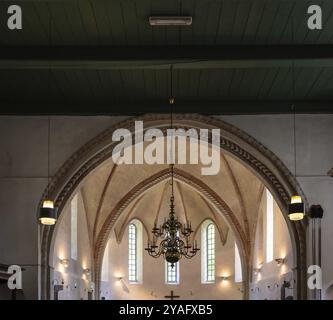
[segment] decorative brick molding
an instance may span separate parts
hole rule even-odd
[[[287,219],[287,208],[290,197],[296,190],[302,196],[307,207],[307,201],[301,189],[290,172],[277,156],[248,134],[232,125],[216,118],[195,114],[175,114],[174,119],[174,127],[205,129],[217,128],[221,130],[221,149],[226,153],[236,158],[256,174],[270,190],[281,209],[290,231],[293,247],[293,252],[296,263],[297,287],[297,298],[306,298],[306,238],[305,231],[307,221],[292,223]],[[112,155],[112,151],[117,143],[112,141],[112,133],[119,128],[125,128],[134,133],[134,120],[144,120],[145,130],[152,128],[159,128],[165,133],[169,126],[169,114],[149,114],[136,118],[129,118],[112,126],[84,145],[67,160],[50,182],[50,194],[53,198],[60,214],[66,203],[74,191],[88,174]],[[42,298],[48,298],[50,289],[50,271],[48,265],[53,228],[41,227],[41,234],[41,282]],[[46,189],[41,201],[46,193]]]

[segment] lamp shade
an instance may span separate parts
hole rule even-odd
[[[303,219],[305,214],[305,210],[304,205],[300,196],[296,195],[291,197],[291,202],[289,205],[289,209],[288,216],[291,221],[298,221]]]
[[[41,224],[46,225],[53,225],[55,224],[57,219],[56,216],[56,209],[54,208],[54,204],[52,200],[44,200],[41,208],[40,209],[39,216],[39,220]]]

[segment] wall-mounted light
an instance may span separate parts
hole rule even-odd
[[[276,288],[279,288],[279,284],[277,283],[272,284],[274,285],[267,285],[267,289],[270,291],[272,291]]]
[[[64,266],[66,268],[68,268],[69,264],[69,260],[67,259],[60,259],[60,264]]]
[[[302,201],[302,200],[301,196],[297,195],[291,197],[291,203],[289,204],[288,215],[289,219],[292,221],[299,221],[303,219],[305,214],[305,209],[304,204]]]
[[[258,268],[254,268],[253,270],[256,275],[260,273],[261,271],[261,267],[256,267]]]
[[[152,26],[190,26],[192,23],[192,17],[190,16],[153,16],[149,17],[149,24]]]
[[[83,271],[84,275],[89,276],[90,274],[90,269],[88,268],[87,268],[83,269]]]
[[[120,282],[123,280],[123,277],[117,277],[117,281]]]
[[[284,258],[276,258],[275,261],[277,262],[278,266],[279,266],[285,263],[286,261],[286,259]]]
[[[54,285],[59,285],[59,283],[58,279],[54,279],[52,282],[53,285],[56,286]],[[61,280],[61,285],[64,285],[64,279]]]
[[[229,276],[221,276],[221,280],[223,281],[227,281],[229,278]]]

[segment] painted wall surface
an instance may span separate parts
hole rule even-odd
[[[60,291],[58,296],[59,300],[84,300],[88,299],[88,291],[92,290],[91,273],[87,275],[82,271],[86,268],[92,269],[91,256],[91,248],[89,240],[87,224],[85,214],[85,210],[81,195],[82,194],[78,193],[78,200],[77,247],[77,258],[75,259],[71,254],[71,222],[70,201],[67,205],[63,217],[58,223],[55,232],[55,240],[51,265],[54,269],[53,277],[51,285],[64,283],[64,290]],[[68,267],[65,267],[60,261],[64,259],[69,260]]]
[[[230,231],[226,243],[223,247],[217,232],[216,237],[216,279],[215,283],[201,283],[201,256],[200,252],[192,259],[182,259],[179,266],[180,274],[180,284],[166,284],[165,273],[165,263],[163,258],[154,259],[144,252],[143,257],[142,271],[143,275],[142,279],[142,283],[132,284],[128,282],[128,234],[124,235],[122,242],[118,244],[112,231],[109,241],[109,272],[111,299],[165,299],[164,296],[169,295],[171,290],[182,299],[241,299],[242,295],[241,290],[243,284],[234,282],[234,249],[235,241],[233,236]],[[147,236],[145,232],[143,234],[143,247],[147,242]],[[201,236],[199,232],[197,239],[199,248],[201,245]],[[221,281],[220,276],[227,276],[230,278],[226,281]],[[119,280],[120,276],[123,279]]]
[[[25,271],[23,279],[23,294],[25,298],[38,299],[38,250],[39,244],[36,218],[38,206],[42,194],[47,184],[47,143],[48,121],[46,117],[14,117],[2,116],[0,120],[0,206],[1,217],[0,232],[1,237],[0,246],[0,263],[25,265]],[[333,249],[333,215],[329,214],[333,211],[332,195],[333,191],[333,179],[327,176],[327,171],[332,167],[333,161],[332,139],[333,135],[333,115],[297,115],[297,178],[310,204],[321,204],[325,211],[322,226],[322,255],[323,285],[326,290],[333,282],[333,259],[331,253]],[[68,158],[72,154],[81,146],[99,133],[124,117],[60,117],[52,117],[51,126],[51,174],[53,175]],[[251,135],[278,156],[292,173],[294,169],[293,134],[293,120],[291,115],[250,115],[248,116],[218,116],[223,120],[235,125]]]
[[[324,292],[333,282],[333,258],[331,254],[333,247],[333,216],[331,213],[333,210],[333,203],[332,199],[333,189],[333,179],[327,175],[328,170],[332,168],[333,164],[333,150],[332,146],[333,132],[333,115],[296,115],[296,137],[297,151],[296,155],[297,165],[297,179],[308,200],[309,204],[320,204],[324,210],[324,216],[322,220],[322,264],[323,286]],[[293,115],[258,115],[256,116],[224,116],[219,118],[232,124],[242,129],[260,142],[278,156],[291,172],[294,172],[293,118]]]
[[[38,267],[39,263],[38,256],[39,247],[37,214],[39,202],[47,184],[47,159],[47,150],[48,122],[47,117],[12,117],[2,116],[0,120],[0,212],[1,219],[0,228],[0,263],[10,265],[16,264],[24,266],[22,297],[29,299],[38,299],[39,295],[38,286]],[[114,123],[124,118],[116,117],[54,117],[51,122],[50,171],[52,175],[56,172],[69,156],[75,152],[78,148]]]
[[[291,241],[287,225],[278,206],[274,200],[273,215],[274,219],[273,228],[273,260],[269,262],[266,261],[266,220],[266,189],[263,194],[259,208],[260,216],[256,229],[256,234],[254,248],[253,263],[253,267],[261,270],[258,272],[253,270],[252,279],[250,286],[250,299],[257,300],[281,300],[281,286],[284,281],[290,281],[292,287],[294,284],[293,273],[292,271],[294,264]],[[284,263],[280,265],[274,260],[278,258],[286,259]],[[293,294],[292,290],[286,289],[286,297]]]

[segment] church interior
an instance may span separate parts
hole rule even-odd
[[[22,12],[22,29],[10,30],[7,25],[8,9],[15,1],[0,1],[0,300],[333,300],[333,204],[332,200],[333,188],[333,1],[317,1],[322,13],[322,29],[309,29],[309,2],[293,0],[167,0],[104,0],[32,1],[19,2]],[[205,143],[198,147],[199,140],[185,134],[183,143],[164,135],[169,129],[209,133]],[[220,168],[213,174],[202,174],[211,163],[203,160],[203,153],[217,160]],[[167,158],[171,152],[171,162],[157,160],[158,149]],[[135,134],[147,135],[151,132],[150,140],[138,141]],[[118,161],[126,155],[134,161],[129,163]],[[119,144],[129,141],[114,157]],[[191,154],[198,156],[197,161],[188,162]],[[146,159],[146,150],[150,150],[150,159]],[[140,132],[135,125],[144,124]]]

